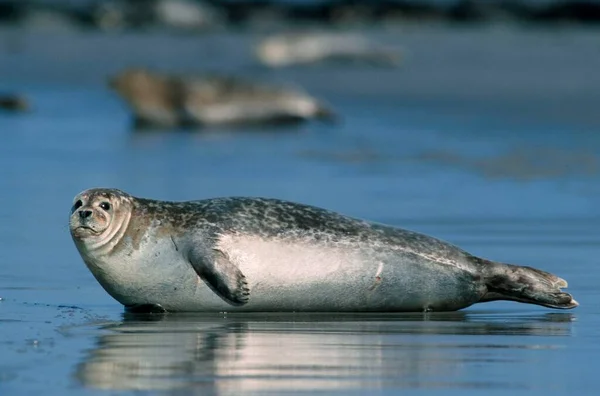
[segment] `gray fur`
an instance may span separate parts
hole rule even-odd
[[[88,267],[108,293],[127,307],[159,306],[168,311],[446,311],[462,309],[478,302],[504,299],[537,304],[555,308],[574,308],[578,303],[558,288],[567,286],[564,280],[543,271],[484,260],[446,242],[414,232],[353,218],[315,207],[273,199],[236,197],[183,202],[168,202],[137,198],[116,189],[90,189],[74,198],[84,203],[71,213],[71,227],[75,243]],[[77,214],[84,210],[94,210],[90,225],[105,215],[96,205],[105,198],[115,202],[113,221],[122,225],[122,230],[112,230],[118,236],[103,244],[78,236],[74,230],[85,220]]]

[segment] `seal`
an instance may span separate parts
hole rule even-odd
[[[332,63],[337,64],[366,64],[374,66],[391,67],[397,67],[401,65],[404,55],[398,50],[375,42],[362,35],[343,33],[336,33],[317,31],[301,31],[276,34],[266,37],[255,46],[254,55],[263,65],[274,68]]]
[[[24,96],[15,94],[0,94],[0,109],[9,111],[22,112],[26,111],[30,109],[30,105],[28,101]]]
[[[227,126],[236,125],[255,125],[288,124],[303,122],[314,119],[333,124],[338,121],[339,116],[324,103],[301,90],[281,85],[262,83],[231,75],[211,73],[192,75],[180,75],[160,73],[140,68],[131,68],[109,78],[108,84],[129,106],[133,112],[134,128],[139,129],[149,129]]]
[[[75,245],[88,268],[106,291],[129,310],[189,311],[204,312],[245,311],[370,312],[455,311],[478,303],[496,300],[508,300],[560,309],[575,308],[578,304],[571,295],[560,290],[568,283],[557,276],[534,268],[494,262],[474,256],[451,244],[423,234],[351,217],[316,207],[270,198],[229,197],[183,202],[168,202],[135,197],[117,189],[94,188],[79,193],[74,199],[70,217],[70,229]]]

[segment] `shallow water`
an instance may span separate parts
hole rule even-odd
[[[35,109],[27,115],[0,114],[0,349],[0,395],[102,393],[140,389],[215,394],[285,392],[391,394],[407,389],[462,394],[468,391],[506,391],[538,394],[594,391],[600,384],[595,367],[600,337],[596,258],[599,252],[599,116],[597,112],[600,60],[594,32],[567,30],[563,33],[491,30],[425,30],[381,35],[408,47],[414,55],[398,70],[311,68],[268,73],[253,67],[247,51],[248,37],[234,34],[213,37],[129,36],[25,36],[16,50],[2,52],[0,89],[20,88],[31,98]],[[294,200],[431,234],[484,257],[541,268],[564,277],[581,306],[568,312],[506,302],[476,305],[456,313],[417,315],[204,315],[128,316],[99,286],[80,260],[68,233],[67,218],[73,195],[91,186],[110,186],[152,198],[181,200],[230,195],[260,195]],[[314,123],[264,132],[215,130],[202,133],[132,133],[125,108],[103,85],[105,75],[123,66],[147,62],[165,68],[187,69],[216,67],[291,81],[328,100],[345,118],[336,127]]]

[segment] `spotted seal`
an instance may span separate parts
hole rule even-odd
[[[129,68],[109,78],[108,84],[128,105],[133,113],[133,121],[135,129],[160,128],[185,128],[227,126],[284,124],[298,123],[314,119],[329,123],[336,123],[340,117],[322,101],[313,97],[299,88],[272,83],[262,83],[233,75],[214,73],[192,74],[166,74],[142,68]]]
[[[70,216],[70,230],[77,249],[89,269],[106,291],[129,310],[158,309],[168,311],[327,311],[331,312],[406,311],[450,311],[493,300],[509,300],[562,309],[575,308],[578,304],[571,295],[560,290],[568,285],[566,281],[552,274],[533,268],[499,263],[480,258],[446,242],[415,232],[350,217],[320,208],[276,199],[235,197],[183,202],[167,202],[135,197],[117,189],[96,188],[83,191],[75,197]]]

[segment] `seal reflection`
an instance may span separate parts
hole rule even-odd
[[[504,315],[482,312],[473,313],[451,312],[430,314],[385,314],[367,315],[345,314],[246,314],[228,315],[158,314],[125,314],[122,321],[101,326],[96,345],[76,368],[76,378],[84,387],[117,390],[159,390],[192,389],[213,394],[294,390],[366,390],[393,388],[513,388],[521,386],[509,377],[505,381],[485,382],[468,372],[473,365],[490,365],[496,370],[500,365],[539,359],[540,350],[559,348],[556,337],[570,336],[573,315],[568,313],[551,313],[532,315]]]

